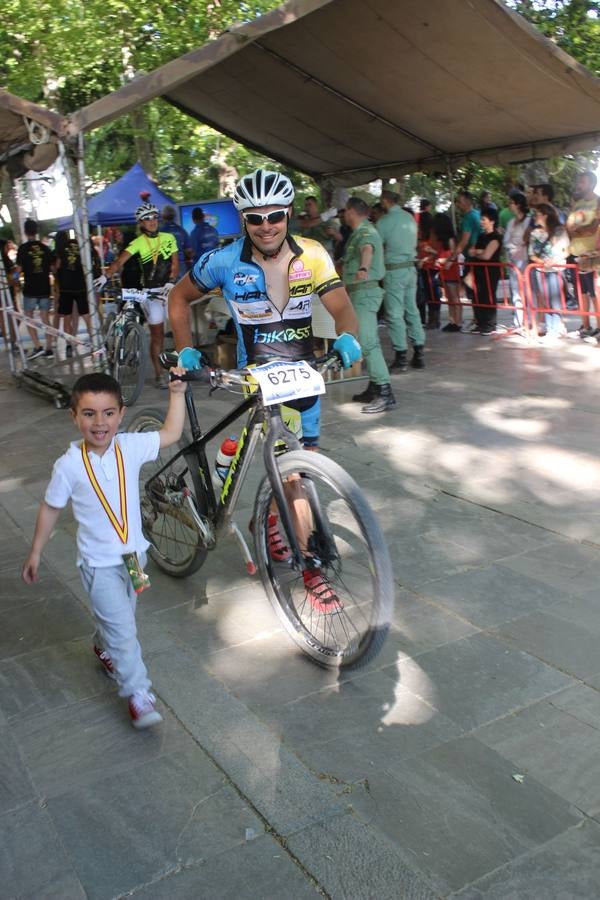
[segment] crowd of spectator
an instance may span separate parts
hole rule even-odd
[[[578,310],[582,325],[572,336],[600,338],[600,302],[596,274],[600,249],[600,199],[595,192],[596,176],[587,170],[577,176],[569,209],[559,209],[554,202],[555,194],[553,184],[516,185],[509,191],[500,210],[487,190],[477,199],[468,191],[458,192],[455,205],[462,218],[457,233],[448,214],[432,214],[430,202],[422,200],[419,219],[418,264],[419,268],[418,305],[426,328],[440,328],[440,300],[443,293],[448,305],[448,322],[442,329],[447,332],[462,331],[463,305],[472,304],[474,322],[468,329],[469,333],[489,335],[497,332],[497,294],[500,279],[508,279],[513,312],[513,329],[520,331],[524,326],[524,292],[530,287],[539,320],[538,335],[551,343],[567,334],[564,316],[565,310]],[[534,264],[535,270],[528,270],[529,284],[524,281],[529,264]]]
[[[497,303],[499,279],[508,279],[508,292],[513,310],[512,330],[523,331],[525,296],[528,290],[536,306],[539,336],[550,343],[566,336],[565,310],[577,310],[581,324],[571,335],[600,340],[600,301],[597,282],[600,252],[600,199],[596,193],[596,176],[587,170],[577,175],[568,209],[556,206],[554,186],[549,182],[529,185],[515,184],[500,203],[486,190],[477,197],[465,189],[455,196],[455,210],[436,211],[430,199],[421,199],[417,213],[401,205],[400,195],[386,189],[379,198],[354,197],[345,208],[320,211],[316,196],[307,197],[292,223],[292,231],[320,242],[328,250],[358,306],[368,294],[369,317],[364,329],[367,362],[371,355],[377,373],[373,384],[385,384],[378,341],[373,338],[373,322],[386,323],[394,350],[390,371],[407,371],[409,342],[414,349],[411,365],[423,367],[424,330],[490,335],[498,332]],[[22,311],[32,316],[37,310],[43,323],[58,327],[62,319],[65,333],[76,334],[79,315],[92,331],[78,243],[71,232],[58,232],[53,249],[38,234],[38,225],[31,219],[25,223],[25,240],[18,248],[3,240],[1,250],[9,288],[16,302],[20,287]],[[220,245],[218,232],[206,221],[202,208],[193,208],[191,235],[177,221],[175,208],[167,205],[161,210],[160,231],[172,234],[177,244],[180,278],[203,253]],[[361,235],[366,233],[365,221],[370,223],[369,240],[380,240],[385,264],[384,274],[367,271],[369,285],[364,286],[364,267],[357,267],[357,241],[351,237],[360,225]],[[94,273],[133,237],[115,231],[120,246],[97,237],[92,238]],[[142,287],[139,261],[133,256],[121,270],[123,287]],[[52,337],[47,333],[43,345],[35,328],[28,328],[34,345],[27,356],[54,356]],[[14,343],[15,331],[12,322],[9,336],[2,321],[3,336]],[[472,306],[472,321],[464,327],[463,316]],[[442,322],[441,308],[447,308],[447,319]],[[354,283],[348,281],[347,273],[354,270]],[[379,258],[379,247],[373,247],[374,257]]]

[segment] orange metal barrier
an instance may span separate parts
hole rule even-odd
[[[513,327],[508,329],[507,334],[519,330],[527,333],[530,328],[530,319],[526,312],[527,294],[523,274],[516,265],[507,262],[469,261],[462,268],[462,274],[459,284],[466,289],[466,298],[460,295],[460,308],[472,307],[477,323],[494,322],[497,310],[501,309],[510,310],[513,315]],[[442,298],[441,291],[449,280],[445,276],[447,271],[441,266],[422,266],[419,271],[425,301],[430,308],[444,304],[450,307],[454,305],[447,295]]]
[[[543,314],[548,331],[563,331],[562,316],[575,316],[587,320],[591,314],[597,319],[597,327],[600,327],[600,320],[597,314],[598,305],[596,279],[594,278],[594,293],[591,310],[585,309],[579,269],[576,264],[558,264],[547,267],[529,263],[524,272],[524,281],[526,293],[526,304],[531,330],[536,335],[539,320]]]

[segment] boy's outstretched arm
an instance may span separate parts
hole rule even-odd
[[[36,581],[42,551],[47,543],[54,528],[60,512],[60,509],[50,506],[42,501],[38,514],[31,549],[29,555],[24,564],[22,570],[22,577],[25,582],[30,584]]]
[[[182,434],[185,421],[185,401],[184,397],[187,386],[185,382],[176,380],[169,382],[169,404],[165,421],[163,426],[159,433],[160,439],[160,448],[168,447],[179,440]],[[183,375],[186,370],[182,367],[171,368],[170,372],[179,375]]]

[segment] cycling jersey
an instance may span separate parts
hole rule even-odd
[[[125,249],[128,254],[139,256],[142,279],[141,287],[149,288],[156,287],[161,287],[171,279],[171,256],[178,253],[177,243],[174,235],[163,232],[159,232],[154,235],[139,234]]]
[[[288,267],[289,299],[281,312],[267,295],[264,271],[252,258],[252,245],[248,238],[241,238],[227,246],[210,251],[201,256],[189,274],[194,285],[203,293],[220,287],[227,302],[238,336],[238,348],[237,361],[240,368],[251,362],[261,362],[274,357],[296,360],[311,358],[313,354],[312,299],[314,294],[321,296],[343,285],[329,255],[318,242],[300,237],[288,235],[287,240],[293,255]]]

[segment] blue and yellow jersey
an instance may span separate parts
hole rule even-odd
[[[312,299],[315,294],[321,297],[331,290],[341,287],[342,283],[326,250],[317,241],[288,235],[287,239],[293,255],[288,268],[289,297],[286,305],[281,312],[267,295],[264,271],[252,258],[252,245],[247,238],[241,238],[227,246],[210,251],[201,256],[189,274],[194,285],[203,292],[220,288],[227,302],[238,336],[238,366],[242,367],[251,362],[260,362],[275,357],[294,360],[310,359],[313,354]]]

